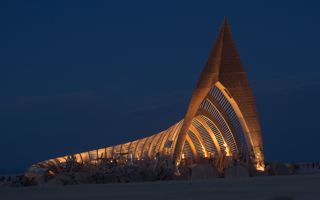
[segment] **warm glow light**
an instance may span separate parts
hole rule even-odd
[[[229,148],[228,147],[226,143],[224,143],[224,145],[226,149],[225,152],[226,150],[226,156],[230,156]]]
[[[182,159],[184,159],[184,154],[182,154]]]
[[[207,155],[203,146],[202,145],[202,150],[205,155],[206,158],[207,156]]]
[[[54,175],[55,173],[51,171],[47,171],[51,174]]]
[[[256,170],[263,171],[265,170],[264,165],[257,164],[256,166]]]
[[[226,147],[226,156],[230,156],[230,155],[228,147]]]

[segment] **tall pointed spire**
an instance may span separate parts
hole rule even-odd
[[[262,140],[260,126],[255,103],[249,81],[239,55],[232,36],[227,17],[225,16],[218,35],[199,78],[188,108],[182,129],[181,129],[177,146],[177,165],[180,161],[181,156],[187,132],[194,117],[199,107],[212,87],[217,86],[224,93],[228,96],[229,100],[234,108],[239,119],[247,140],[250,154],[252,155],[259,151],[259,156],[263,150],[262,147]]]
[[[219,70],[219,76],[218,81],[225,89],[223,90],[227,91],[231,98],[229,101],[232,101],[239,111],[238,113],[244,120],[242,123],[243,129],[246,133],[248,140],[251,140],[252,148],[252,153],[257,152],[263,151],[262,146],[263,146],[260,125],[258,115],[254,98],[250,84],[236,46],[232,36],[230,28],[227,20],[226,16],[222,25],[224,32],[223,34],[222,47]]]
[[[197,111],[200,105],[212,87],[218,82],[219,76],[219,71],[221,59],[222,50],[223,46],[223,41],[225,25],[227,24],[226,17],[225,17],[217,37],[215,42],[211,50],[207,60],[198,80],[193,94],[190,102],[188,108],[183,125],[180,132],[178,140],[176,149],[177,153],[176,164],[179,164],[184,146],[186,136],[189,129],[191,123],[194,118]]]

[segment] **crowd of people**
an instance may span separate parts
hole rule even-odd
[[[316,163],[312,162],[311,165],[313,170],[315,167],[315,166],[319,169],[320,169],[319,162],[318,160]],[[310,167],[309,163],[307,163],[307,169],[311,168]]]
[[[10,182],[14,180],[15,180],[16,183],[18,187],[20,187],[22,183],[23,175],[16,175],[16,178],[14,179],[10,176],[7,177],[3,176],[0,177],[0,182],[7,183],[5,182]]]
[[[0,178],[0,182],[7,182],[11,181],[11,176],[9,176],[6,178],[5,176],[1,176]]]

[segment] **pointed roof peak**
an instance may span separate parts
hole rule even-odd
[[[229,27],[228,20],[227,21],[227,16],[225,16],[223,21],[221,27]]]

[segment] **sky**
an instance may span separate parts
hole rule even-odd
[[[115,145],[146,137],[162,131],[184,118],[194,88],[219,31],[223,18],[227,16],[233,37],[252,87],[259,115],[266,161],[280,160],[285,162],[312,161],[320,160],[318,149],[320,138],[319,123],[320,103],[320,25],[319,1],[145,1],[6,1],[0,0],[0,173],[23,173],[33,164],[49,159]]]

